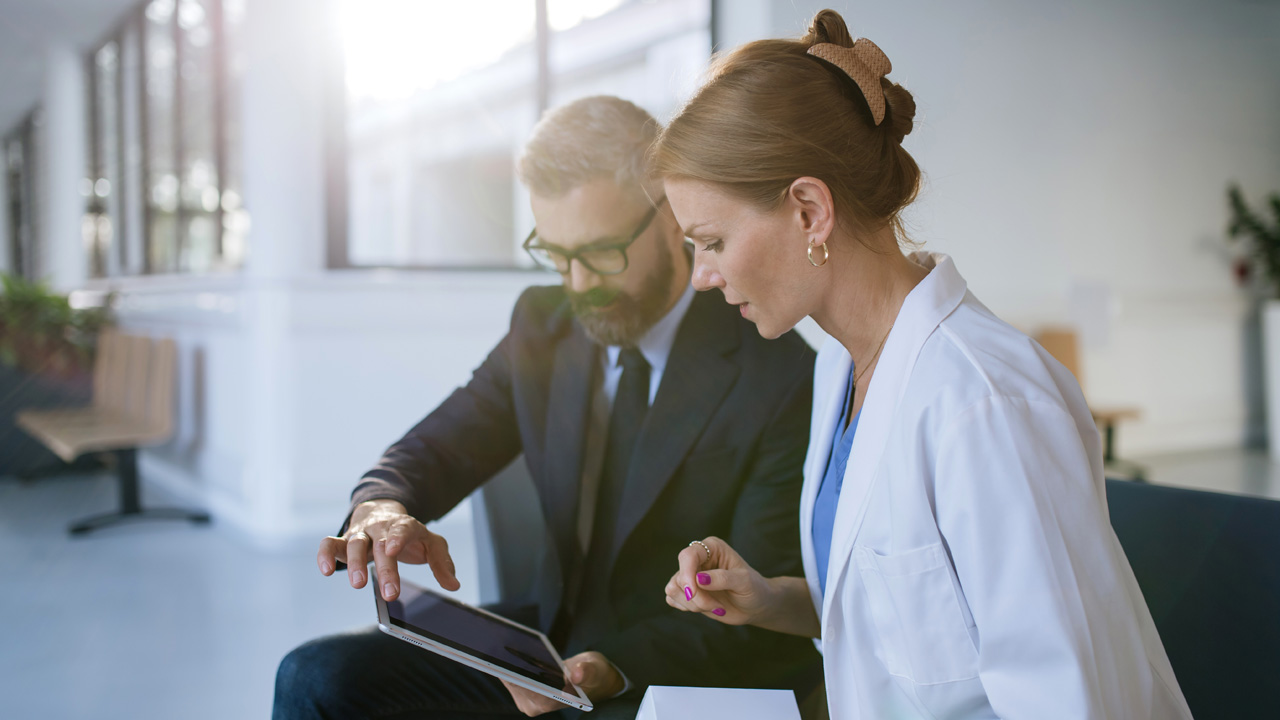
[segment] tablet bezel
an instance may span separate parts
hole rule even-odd
[[[572,695],[563,689],[543,684],[481,658],[394,624],[391,620],[386,602],[381,596],[374,566],[370,563],[369,570],[378,617],[378,628],[387,634],[503,680],[584,711],[591,711],[594,707],[581,688],[569,681],[570,685],[578,695]],[[449,598],[442,594],[401,579],[402,586],[406,584],[421,592],[437,596],[448,602],[455,603],[498,622],[532,634],[541,640],[547,651],[561,669],[565,670],[564,662],[554,647],[543,633],[480,608]]]

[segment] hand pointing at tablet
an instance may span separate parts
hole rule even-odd
[[[363,588],[367,581],[367,565],[371,554],[382,586],[381,595],[390,602],[399,595],[400,585],[397,563],[429,564],[437,581],[443,589],[454,591],[460,587],[446,539],[432,532],[409,514],[401,503],[391,500],[374,500],[357,505],[346,532],[342,537],[330,536],[321,541],[317,561],[320,570],[326,577],[334,573],[338,561],[346,562],[349,580],[352,588]]]

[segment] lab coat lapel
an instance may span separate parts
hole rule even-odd
[[[923,253],[913,253],[912,260],[932,270],[907,296],[886,341],[865,398],[837,508],[822,616],[822,627],[828,627],[835,597],[847,568],[855,541],[867,510],[867,498],[880,473],[882,456],[910,376],[923,345],[943,320],[963,301],[967,286],[947,255]],[[832,438],[828,435],[828,448]]]
[[[699,294],[694,299],[679,329],[663,373],[658,391],[637,438],[628,475],[622,495],[609,568],[626,539],[647,513],[702,433],[703,429],[736,381],[739,368],[724,356],[739,346],[738,326],[721,297]]]
[[[815,608],[821,611],[822,601],[815,550],[812,541],[814,506],[827,465],[842,406],[840,393],[835,391],[840,379],[848,377],[853,362],[846,350],[835,339],[828,339],[815,367],[814,404],[811,419],[811,436],[804,466],[804,483],[802,489],[800,524],[801,535],[802,562]]]

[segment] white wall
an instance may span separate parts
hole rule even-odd
[[[992,0],[979,4],[929,0],[889,3],[796,0],[771,5],[770,34],[798,37],[815,11],[829,6],[843,13],[855,37],[866,36],[883,48],[895,67],[889,77],[911,90],[918,104],[917,126],[905,143],[927,175],[924,190],[909,217],[913,237],[928,249],[952,254],[975,294],[1001,316],[1028,331],[1045,324],[1073,323],[1084,332],[1084,387],[1095,405],[1138,405],[1145,415],[1119,432],[1121,453],[1141,453],[1238,444],[1246,434],[1245,324],[1248,302],[1234,286],[1221,254],[1227,220],[1225,193],[1228,182],[1238,181],[1255,201],[1280,185],[1280,4],[1154,0],[1119,3],[1097,0],[1069,3]]]

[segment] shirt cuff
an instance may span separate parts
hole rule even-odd
[[[634,686],[624,672],[615,664],[609,661],[611,665],[618,674],[624,680],[624,686],[622,690],[610,697],[604,699],[610,700],[626,694],[632,690]]]

